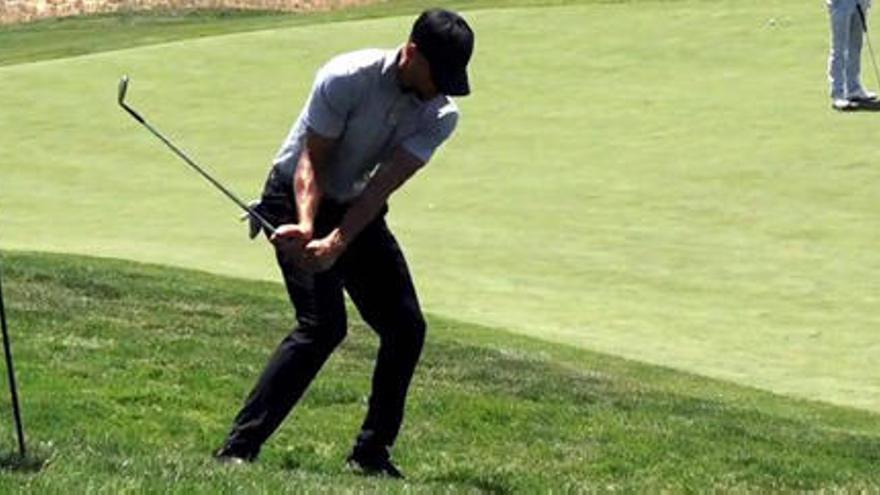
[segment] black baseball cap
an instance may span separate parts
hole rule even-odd
[[[430,9],[423,12],[414,23],[409,40],[414,43],[419,51],[428,60],[434,84],[441,93],[452,96],[463,96],[471,93],[466,68],[472,54],[474,42],[473,32],[465,20],[459,14],[443,9]]]

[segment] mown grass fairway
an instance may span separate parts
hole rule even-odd
[[[454,492],[524,493],[623,490],[632,492],[734,490],[880,490],[880,450],[876,414],[804,402],[562,346],[545,343],[442,318],[431,318],[429,341],[411,393],[408,419],[395,454],[410,476],[406,482],[368,480],[345,473],[340,464],[364,414],[376,339],[358,320],[298,409],[266,447],[259,464],[237,468],[218,465],[209,458],[264,361],[293,320],[282,290],[277,284],[222,278],[201,273],[87,258],[15,253],[2,258],[27,430],[36,455],[49,461],[39,473],[0,469],[0,491],[27,491],[35,493],[227,493]],[[0,420],[0,464],[13,446],[10,421]]]
[[[880,411],[880,340],[878,220],[875,114],[841,115],[828,111],[824,77],[828,22],[822,6],[791,0],[654,2],[483,10],[468,13],[478,35],[478,51],[472,68],[475,96],[460,101],[464,116],[458,134],[428,169],[393,201],[391,219],[408,252],[426,308],[434,313],[802,396]],[[1,227],[3,248],[61,251],[130,258],[261,279],[278,279],[265,246],[246,242],[234,209],[114,105],[119,75],[131,74],[130,103],[243,196],[258,193],[269,161],[301,107],[315,69],[332,54],[365,46],[394,46],[406,34],[413,16],[304,26],[185,41],[60,60],[0,68],[0,174]]]

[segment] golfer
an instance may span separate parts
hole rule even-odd
[[[343,290],[347,292],[360,313],[380,338],[367,414],[347,462],[360,473],[402,477],[389,455],[402,423],[408,388],[423,345],[426,327],[404,255],[384,219],[388,197],[423,167],[456,127],[459,111],[449,96],[464,96],[470,92],[466,70],[473,48],[473,33],[464,19],[454,12],[436,9],[423,12],[414,23],[408,42],[393,50],[370,49],[336,56],[319,70],[308,101],[273,163],[258,209],[278,230],[271,238],[298,324],[279,345],[234,421],[226,441],[215,454],[220,460],[238,463],[255,460],[262,446],[297,402],[326,360],[346,335],[347,327]]]
[[[844,110],[861,103],[874,101],[878,96],[874,93],[866,91],[860,82],[861,54],[863,39],[863,19],[860,14],[867,16],[871,0],[826,0],[831,22],[831,47],[828,66],[828,73],[830,84],[830,93],[833,109]]]

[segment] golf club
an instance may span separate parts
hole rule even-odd
[[[22,423],[16,383],[13,362],[10,345],[2,290],[2,281],[0,281],[0,327],[2,327],[2,331],[4,350],[11,396],[14,418],[18,439],[19,452],[21,457],[24,458],[26,454],[26,450],[23,427]],[[0,273],[0,278],[2,278],[2,273]]]
[[[127,92],[129,80],[128,76],[124,76],[120,79],[118,94],[118,103],[124,109],[136,120],[149,130],[153,134],[189,165],[237,205],[251,216],[259,221],[267,230],[273,234],[275,233],[275,227],[270,223],[261,215],[242,201],[200,167],[183,152],[148,123],[143,117],[125,102],[125,97]]]
[[[861,22],[866,41],[869,48],[870,55],[874,70],[876,79],[878,84],[878,88],[880,88],[880,71],[877,66],[876,59],[872,45],[870,39],[868,32],[865,14],[860,3],[857,2],[856,5],[857,9]]]

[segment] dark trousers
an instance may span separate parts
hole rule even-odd
[[[380,337],[380,345],[374,371],[368,412],[357,439],[356,448],[385,453],[396,439],[403,419],[407,391],[423,345],[426,327],[403,253],[384,220],[384,211],[352,242],[330,270],[315,274],[306,273],[275,251],[296,316],[297,326],[279,345],[234,421],[225,448],[242,456],[256,457],[261,446],[276,429],[301,397],[326,360],[346,336],[347,324],[343,290],[347,292],[363,318]],[[297,220],[289,185],[271,175],[267,184],[261,209],[272,224],[292,223]],[[324,200],[319,207],[315,225],[315,238],[323,237],[338,225],[346,210],[346,206]]]

